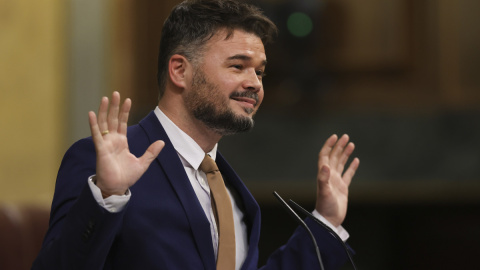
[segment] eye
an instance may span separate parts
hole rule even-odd
[[[256,72],[257,76],[261,77],[259,78],[264,78],[266,75],[266,73],[262,70],[257,70]]]
[[[243,68],[243,66],[241,65],[233,65],[230,67],[236,68],[234,69],[242,70]]]

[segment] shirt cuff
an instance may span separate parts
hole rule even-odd
[[[350,235],[349,234],[341,225],[337,227],[333,227],[335,226],[332,224],[325,218],[316,210],[315,209],[312,213],[314,216],[315,217],[324,223],[329,227],[345,242],[347,241]]]
[[[112,195],[104,199],[99,188],[94,184],[93,180],[94,174],[88,178],[88,184],[90,188],[94,198],[98,204],[108,211],[112,213],[116,213],[122,211],[132,195],[129,189],[124,195]]]

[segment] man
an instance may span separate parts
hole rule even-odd
[[[257,269],[260,214],[258,205],[240,179],[217,150],[217,144],[222,136],[248,130],[253,127],[253,117],[263,100],[264,92],[262,81],[267,61],[264,46],[276,32],[276,26],[255,7],[232,0],[192,0],[183,3],[174,8],[163,28],[159,60],[159,75],[160,97],[158,107],[137,125],[127,128],[127,122],[131,104],[128,98],[122,105],[119,93],[113,93],[111,103],[105,96],[101,101],[98,116],[90,111],[89,116],[92,137],[78,141],[66,153],[59,170],[51,213],[50,225],[42,249],[32,269]],[[360,162],[355,158],[344,173],[344,167],[354,147],[346,134],[339,139],[333,134],[326,142],[319,155],[318,189],[315,214],[328,221],[333,228],[339,230],[346,214],[348,186]],[[272,255],[264,269],[317,269],[319,265],[311,241],[303,228],[298,228],[287,243]],[[319,243],[325,269],[337,269],[346,259],[345,253],[329,234],[309,219],[305,219]]]

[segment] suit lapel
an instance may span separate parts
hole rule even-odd
[[[210,229],[210,225],[187,176],[178,155],[155,114],[152,112],[140,122],[140,126],[145,130],[151,143],[157,140],[164,140],[165,146],[157,158],[157,163],[161,166],[177,195],[181,203],[189,222],[197,246],[197,250],[203,261],[205,269],[215,269],[215,260]]]

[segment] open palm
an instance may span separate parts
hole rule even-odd
[[[131,104],[131,100],[127,98],[120,108],[120,95],[117,91],[112,94],[112,100],[109,109],[109,101],[107,97],[102,98],[97,118],[95,112],[89,112],[89,119],[91,132],[97,155],[96,174],[95,182],[102,192],[104,197],[112,195],[123,195],[144,173],[148,168],[152,161],[157,157],[164,145],[164,141],[157,141],[151,144],[142,157],[138,158],[129,151],[127,136],[127,125]]]
[[[346,216],[348,201],[348,189],[352,179],[359,165],[359,158],[354,158],[349,167],[344,171],[345,166],[355,147],[353,143],[349,141],[348,135],[343,135],[339,140],[336,135],[332,135],[325,143],[319,154],[317,181],[317,195],[316,210],[321,214],[335,226],[341,225]]]

